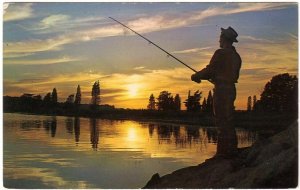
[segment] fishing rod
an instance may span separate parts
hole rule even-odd
[[[159,46],[153,42],[137,32],[127,26],[126,25],[111,17],[108,17],[118,23],[124,27],[130,30],[147,41],[150,43],[148,44],[152,44],[164,52],[169,56],[173,58],[188,68],[195,72],[197,72],[197,71],[186,64],[182,61],[180,60],[176,57]]]

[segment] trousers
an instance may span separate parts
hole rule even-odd
[[[233,118],[234,108],[234,102],[236,98],[236,89],[235,84],[215,84],[214,92],[213,97],[213,107],[214,111],[215,123],[219,130],[218,135],[217,151],[217,155],[225,155],[230,156],[236,154],[237,150],[237,138],[235,129],[232,122]]]

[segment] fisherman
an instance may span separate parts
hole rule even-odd
[[[236,98],[236,89],[235,85],[238,81],[241,64],[242,61],[234,46],[233,47],[233,42],[238,42],[236,38],[237,38],[238,34],[232,27],[228,27],[227,29],[221,28],[221,33],[219,42],[220,46],[220,49],[216,50],[208,65],[202,70],[197,72],[191,76],[191,80],[200,83],[202,79],[211,81],[214,85],[213,96],[213,103],[215,122],[216,125],[219,129],[218,141],[217,150],[217,155],[223,156],[231,156],[237,153],[237,140],[236,133],[234,127],[232,123],[234,108],[234,102]]]

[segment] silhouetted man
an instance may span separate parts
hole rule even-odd
[[[228,27],[227,29],[221,28],[221,33],[219,42],[220,44],[220,49],[216,50],[208,65],[200,71],[192,75],[191,78],[194,82],[200,83],[202,79],[210,80],[214,85],[213,103],[215,120],[216,124],[220,131],[218,136],[217,155],[222,155],[229,156],[235,154],[237,150],[237,139],[235,130],[232,124],[232,120],[234,108],[234,102],[236,98],[236,89],[235,85],[238,81],[241,64],[241,59],[234,46],[233,47],[233,42],[238,42],[236,38],[237,38],[238,34],[232,27]]]

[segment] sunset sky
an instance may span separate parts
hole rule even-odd
[[[257,95],[257,99],[268,81],[276,74],[287,73],[298,75],[298,3],[206,3],[200,2],[182,3],[57,3],[4,3],[3,32],[3,95],[19,96],[25,93],[32,93],[44,96],[54,88],[57,89],[59,101],[64,102],[70,94],[75,94],[77,85],[81,86],[83,103],[90,103],[92,84],[99,79],[101,88],[101,104],[109,104],[119,108],[146,108],[150,94],[154,93],[155,99],[163,89],[171,92],[174,96],[178,93],[184,102],[190,89],[193,93],[197,90],[203,91],[204,98],[214,86],[204,80],[200,85],[191,81],[190,77],[193,72],[138,36],[134,34],[107,17],[112,17],[124,23],[162,47],[198,71],[207,65],[215,50],[219,48],[220,27],[226,28],[231,25],[239,34],[238,38],[239,42],[235,45],[243,60],[239,82],[237,86],[237,99],[235,103],[237,109],[246,109],[248,96]]]

